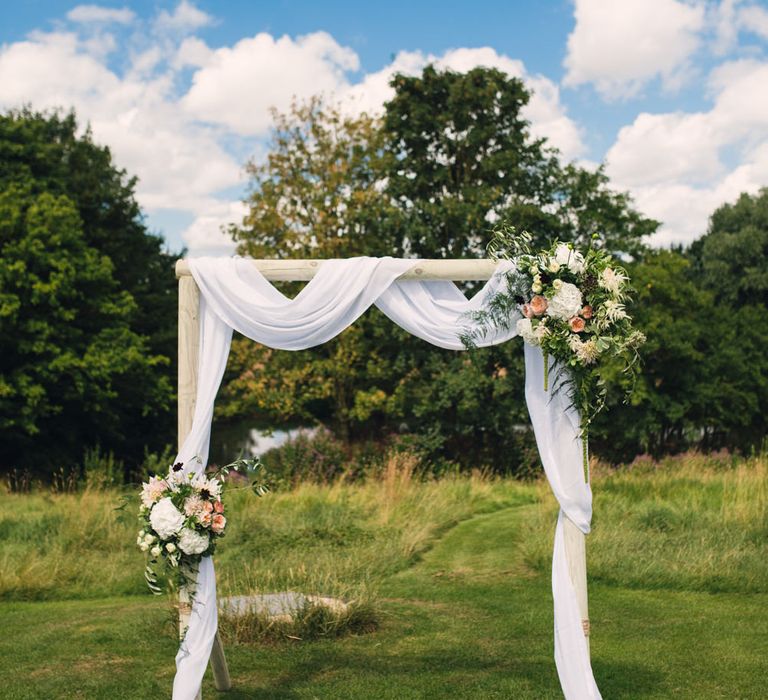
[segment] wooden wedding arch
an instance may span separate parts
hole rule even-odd
[[[197,390],[200,323],[199,316],[200,293],[187,261],[182,259],[175,264],[179,287],[178,318],[178,445],[179,451],[192,426]],[[414,266],[398,279],[441,280],[458,282],[486,281],[492,277],[498,263],[489,260],[456,259],[414,260]],[[577,594],[580,614],[588,649],[590,628],[588,612],[585,536],[569,518],[564,517],[564,542],[570,575]],[[268,281],[310,281],[324,261],[320,260],[288,260],[254,259],[253,263]],[[231,688],[231,680],[221,640],[217,632],[210,659],[216,689],[224,691]],[[179,592],[179,632],[181,638],[188,624],[191,612],[189,593],[183,589]]]

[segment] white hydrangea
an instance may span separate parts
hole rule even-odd
[[[186,554],[190,555],[201,554],[209,547],[209,535],[201,533],[189,528],[184,528],[179,535],[179,549]]]
[[[549,301],[546,314],[554,318],[566,320],[575,316],[579,313],[582,307],[582,295],[580,290],[573,283],[564,282]]]
[[[533,345],[539,345],[539,341],[536,336],[530,319],[526,318],[522,318],[517,321],[516,328],[518,333],[526,343]]]
[[[174,505],[169,497],[162,499],[153,507],[149,517],[152,527],[162,539],[168,539],[179,531],[183,525],[184,521],[184,517]]]

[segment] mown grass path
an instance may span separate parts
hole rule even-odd
[[[228,694],[218,694],[207,676],[203,696],[233,699],[363,699],[470,698],[561,698],[552,656],[552,614],[549,578],[528,568],[521,553],[519,524],[535,506],[523,505],[474,516],[444,533],[412,567],[387,578],[382,587],[384,619],[377,633],[331,641],[252,646],[232,645],[227,651],[235,687]],[[768,631],[765,626],[768,595],[714,594],[621,588],[597,583],[590,586],[593,664],[604,698],[764,698]],[[0,698],[18,699],[57,698],[163,698],[169,695],[175,649],[167,604],[163,600],[129,597],[87,601],[2,603],[0,609],[4,633],[0,639],[0,663],[3,675]]]

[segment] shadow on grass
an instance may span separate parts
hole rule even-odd
[[[561,697],[560,687],[551,661],[538,659],[499,659],[484,655],[476,647],[461,653],[417,654],[412,656],[358,655],[331,652],[326,648],[293,663],[276,674],[253,670],[238,679],[238,671],[233,672],[233,689],[217,695],[224,700],[287,700],[312,697],[325,698],[388,698],[506,698],[511,697],[544,699]]]
[[[594,674],[603,697],[613,700],[633,700],[648,697],[661,697],[667,695],[663,692],[666,686],[665,676],[648,665],[618,662],[607,660],[593,659],[592,665]]]
[[[233,687],[229,692],[215,694],[223,700],[296,700],[310,697],[376,699],[403,698],[439,698],[450,697],[483,700],[487,698],[533,698],[540,700],[563,697],[554,666],[550,659],[531,658],[501,659],[487,656],[478,647],[439,654],[421,654],[399,656],[356,654],[330,649],[325,645],[315,650],[304,650],[302,659],[298,659],[274,673],[264,669],[264,660],[259,663],[260,668],[233,670]],[[619,700],[666,696],[664,675],[646,665],[599,660],[594,661],[594,669],[603,697]]]

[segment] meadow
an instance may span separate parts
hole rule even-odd
[[[412,457],[394,454],[381,471],[361,481],[303,485],[259,499],[244,490],[229,493],[230,530],[216,556],[220,595],[288,590],[335,595],[354,602],[348,620],[309,622],[291,633],[262,624],[250,631],[227,619],[221,621],[234,687],[221,698],[561,698],[552,655],[552,617],[549,571],[556,505],[544,481],[523,482],[475,474],[422,478]],[[593,464],[595,515],[588,546],[593,668],[604,698],[763,698],[768,647],[768,458],[688,454],[662,461],[640,460],[619,469]],[[134,512],[120,509],[123,491],[91,488],[74,493],[5,493],[0,496],[0,614],[5,632],[0,643],[1,698],[156,698],[169,696],[176,644],[172,599],[148,595],[142,577],[142,557],[135,547]],[[217,694],[208,675],[203,696]]]

